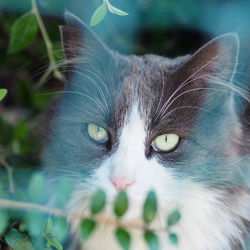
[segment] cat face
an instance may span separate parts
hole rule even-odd
[[[75,189],[68,210],[83,212],[86,208],[88,199],[92,191],[99,187],[106,191],[110,202],[114,199],[120,189],[126,189],[131,202],[130,211],[126,216],[127,220],[140,220],[141,208],[146,195],[152,188],[156,193],[159,201],[160,213],[157,224],[162,227],[167,213],[177,207],[182,211],[183,219],[178,230],[180,236],[180,249],[231,249],[233,239],[242,241],[243,234],[237,231],[244,228],[242,216],[249,219],[249,212],[244,211],[250,203],[245,192],[241,191],[246,202],[244,206],[237,198],[233,200],[223,197],[227,194],[231,199],[237,192],[232,188],[242,183],[242,179],[238,174],[240,169],[232,168],[232,160],[240,158],[241,125],[234,109],[232,81],[237,62],[238,46],[237,36],[231,34],[225,35],[211,41],[194,54],[173,59],[152,55],[140,56],[123,56],[111,51],[83,24],[68,13],[69,26],[62,26],[61,29],[65,53],[71,78],[62,95],[57,113],[54,117],[52,138],[45,156],[45,164],[53,175],[62,176],[66,175],[71,178]],[[88,244],[86,249],[99,249],[94,242]],[[188,236],[187,230],[191,230],[200,237]],[[117,249],[115,243],[110,241],[109,249]],[[145,249],[139,247],[141,243],[137,243],[134,249]],[[224,207],[231,202],[229,211]],[[217,230],[214,229],[214,223],[218,224]],[[107,216],[111,216],[107,209]],[[188,244],[189,248],[182,248]]]

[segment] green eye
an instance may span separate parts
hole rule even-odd
[[[152,145],[155,151],[161,152],[165,152],[169,151],[173,149],[177,146],[180,139],[180,137],[178,135],[174,134],[165,134],[158,136],[153,140]]]
[[[105,143],[108,139],[108,135],[107,131],[103,128],[96,125],[92,123],[89,123],[87,128],[88,134],[92,139],[98,142]]]

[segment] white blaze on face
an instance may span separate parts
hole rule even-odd
[[[165,193],[168,188],[173,182],[171,175],[171,170],[167,170],[167,168],[161,165],[154,157],[151,159],[147,159],[145,155],[146,147],[146,137],[147,135],[145,122],[138,109],[138,105],[134,104],[124,123],[124,125],[121,129],[118,141],[118,146],[115,152],[110,157],[105,160],[99,169],[97,169],[95,177],[98,184],[107,191],[108,195],[114,196],[117,192],[117,187],[114,183],[113,178],[124,180],[129,184],[125,188],[132,199],[139,201],[144,198],[148,191],[154,189],[158,194]]]

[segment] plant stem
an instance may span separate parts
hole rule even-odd
[[[62,81],[64,81],[64,77],[62,73],[56,68],[56,61],[52,50],[53,46],[50,40],[47,32],[43,22],[37,6],[36,0],[31,0],[32,6],[32,10],[31,10],[35,15],[40,29],[45,43],[49,59],[50,64],[48,69],[50,73],[52,71],[49,69],[53,69],[54,77]],[[46,71],[42,77],[43,81],[39,81],[39,87],[43,84],[49,75]]]
[[[7,208],[26,211],[29,210],[35,210],[52,215],[59,217],[63,217],[68,218],[71,220],[83,220],[83,218],[88,216],[83,214],[77,213],[71,213],[61,209],[56,208],[52,208],[42,205],[32,203],[28,202],[12,201],[14,200],[2,199],[0,197],[0,207],[3,208]],[[118,227],[125,227],[138,230],[148,230],[149,228],[146,225],[142,224],[138,224],[130,222],[122,221],[109,218],[95,217],[94,220],[101,224]],[[150,230],[154,231],[155,232],[166,232],[167,228],[151,228],[150,226]]]
[[[0,158],[0,163],[3,165],[7,172],[9,181],[9,189],[11,194],[13,194],[15,191],[14,183],[13,178],[13,169],[7,162],[4,158]]]

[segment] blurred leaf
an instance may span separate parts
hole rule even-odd
[[[94,220],[86,218],[86,219],[83,220],[81,226],[80,230],[81,238],[84,240],[88,239],[95,229],[96,227],[96,222]]]
[[[53,226],[51,217],[49,217],[46,223],[46,229],[45,230],[46,234],[52,234],[53,232]]]
[[[0,235],[2,234],[6,227],[8,222],[8,214],[6,210],[0,209]]]
[[[160,248],[160,243],[158,238],[156,234],[151,231],[145,231],[144,234],[144,238],[146,242],[149,247],[150,250],[159,250]]]
[[[55,205],[60,208],[62,208],[66,205],[70,198],[71,190],[71,185],[68,179],[64,178],[58,183],[56,196]]]
[[[46,185],[45,176],[41,173],[37,172],[32,175],[29,182],[28,191],[30,199],[33,202],[39,203],[40,202],[44,199],[45,193],[45,189]]]
[[[17,229],[11,228],[4,236],[4,238],[8,245],[14,250],[34,250],[34,249],[30,240],[27,235],[23,234],[25,233],[20,233]]]
[[[7,89],[0,89],[0,101],[2,101],[7,94],[8,93]]]
[[[128,13],[121,10],[115,7],[108,2],[110,1],[106,1],[107,5],[108,8],[110,12],[117,15],[124,16],[128,15]]]
[[[65,218],[55,218],[54,220],[54,224],[53,231],[56,238],[61,242],[63,242],[66,238],[68,234],[69,228],[68,224]]]
[[[114,205],[114,210],[115,214],[119,217],[123,216],[126,212],[128,208],[128,199],[127,195],[125,191],[121,191],[116,198]]]
[[[52,246],[57,249],[59,250],[63,250],[63,246],[61,244],[56,238],[52,237],[46,237],[47,243],[47,247],[51,247]]]
[[[179,222],[179,221],[181,217],[181,215],[178,209],[174,210],[171,214],[168,215],[167,224],[169,227],[174,225]]]
[[[157,202],[156,195],[154,191],[150,191],[148,194],[144,204],[143,211],[143,216],[144,222],[149,223],[153,221],[156,215],[157,211]]]
[[[176,234],[172,233],[170,234],[169,235],[169,239],[172,244],[177,245],[178,243],[178,238]]]
[[[116,238],[123,249],[124,250],[128,250],[130,249],[131,241],[131,237],[129,233],[129,232],[124,229],[120,227],[116,229]]]
[[[91,210],[92,213],[95,214],[100,213],[103,208],[104,208],[106,200],[106,196],[104,191],[100,189],[96,191],[92,197],[90,206]]]
[[[45,215],[39,212],[33,211],[28,211],[26,214],[25,218],[29,232],[33,235],[37,236],[41,235],[42,230],[44,223]]]
[[[19,18],[17,20],[12,27],[10,39],[9,48],[8,52],[12,54],[17,52],[25,48],[33,41],[36,36],[38,30],[38,26],[36,18],[34,13],[30,12],[23,15]]]
[[[90,26],[94,26],[101,22],[106,15],[107,13],[107,7],[105,3],[104,3],[98,7],[92,16],[90,23]]]
[[[29,108],[33,107],[33,94],[30,79],[24,78],[26,79],[22,78],[16,85],[16,95],[17,99],[21,106],[26,107],[24,108]]]
[[[14,136],[13,134],[14,139],[22,140],[22,139],[26,137],[28,133],[28,128],[27,124],[24,120],[20,120],[16,127],[15,126],[14,132]]]

